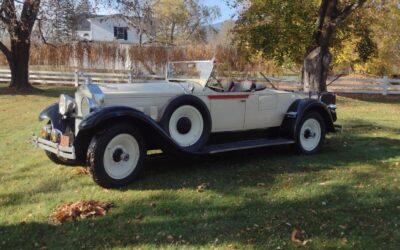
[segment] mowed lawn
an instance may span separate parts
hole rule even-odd
[[[294,249],[298,248],[315,249],[400,249],[400,100],[370,99],[359,100],[340,97],[338,105],[339,123],[345,125],[344,133],[328,136],[323,152],[314,156],[303,156],[292,153],[289,147],[267,148],[185,160],[163,156],[149,156],[142,178],[126,188],[118,190],[107,190],[96,185],[91,178],[77,168],[58,166],[48,160],[43,151],[33,148],[31,144],[31,133],[39,130],[43,124],[37,121],[38,113],[48,105],[58,100],[58,95],[65,91],[72,93],[73,89],[50,87],[43,87],[43,94],[29,95],[0,95],[0,249],[76,249],[80,248],[149,249],[198,249],[209,248],[232,249]],[[68,201],[92,200],[112,202],[116,205],[107,215],[58,225],[50,217],[57,206]],[[303,232],[302,240],[305,245],[298,246],[290,240],[294,227]],[[203,184],[208,187],[202,192],[197,192],[196,187]],[[0,84],[0,91],[6,87]]]

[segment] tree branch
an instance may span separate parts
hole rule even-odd
[[[11,52],[0,40],[0,50],[6,57],[9,62],[11,59]]]
[[[29,34],[31,33],[38,14],[41,0],[25,0],[24,3],[21,13],[21,23],[22,23],[24,27],[23,27]]]
[[[335,20],[334,20],[336,24],[338,24],[342,22],[354,11],[359,8],[363,6],[366,1],[367,0],[357,0],[355,3],[347,5],[347,6],[343,8],[343,9],[338,15]]]
[[[41,19],[37,19],[38,25],[38,31],[41,39],[43,43],[52,47],[57,48],[57,46],[51,43],[47,42],[47,40],[44,35],[42,29],[42,22],[41,22],[42,20]]]

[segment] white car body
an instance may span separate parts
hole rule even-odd
[[[233,79],[222,78],[218,79],[215,74],[213,61],[171,62],[167,68],[166,81],[147,81],[131,84],[94,84],[90,82],[79,87],[74,98],[62,94],[59,102],[48,107],[39,114],[39,120],[49,120],[41,132],[40,136],[33,136],[34,145],[45,150],[49,159],[58,164],[68,165],[87,162],[94,181],[104,187],[118,187],[128,184],[138,177],[148,150],[159,149],[168,153],[192,155],[216,154],[230,151],[278,145],[295,145],[298,151],[305,154],[315,154],[321,149],[327,132],[335,132],[336,110],[336,100],[334,95],[327,93],[320,93],[315,99],[302,92],[283,91],[250,81],[237,81]]]
[[[179,79],[179,82],[173,81],[176,79],[168,79],[161,81],[149,81],[131,84],[99,84],[97,86],[103,95],[101,103],[101,107],[119,106],[125,106],[133,108],[143,112],[159,123],[162,116],[162,111],[172,98],[186,94],[197,96],[205,103],[209,110],[212,118],[212,133],[218,132],[241,131],[274,127],[280,126],[289,107],[296,99],[308,97],[304,93],[298,92],[298,93],[268,88],[258,91],[253,91],[217,92],[207,86],[209,75],[203,79]],[[76,100],[93,96],[90,86],[82,85],[74,96]],[[77,121],[75,133],[79,132],[79,121],[85,117],[80,113]],[[213,64],[213,61],[199,61],[202,63]]]

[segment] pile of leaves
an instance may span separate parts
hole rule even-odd
[[[94,201],[80,201],[76,202],[69,202],[59,206],[54,211],[52,216],[55,222],[62,223],[69,221],[73,221],[79,219],[84,219],[93,216],[102,216],[106,215],[107,211],[113,207],[113,203]]]

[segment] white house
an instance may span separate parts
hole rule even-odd
[[[138,29],[126,21],[123,16],[119,15],[110,15],[106,16],[93,16],[81,21],[81,22],[78,26],[77,33],[78,37],[83,40],[101,42],[109,42],[118,41],[122,43],[139,43],[140,39]],[[146,43],[150,41],[149,37],[145,33],[142,37],[142,43]]]

